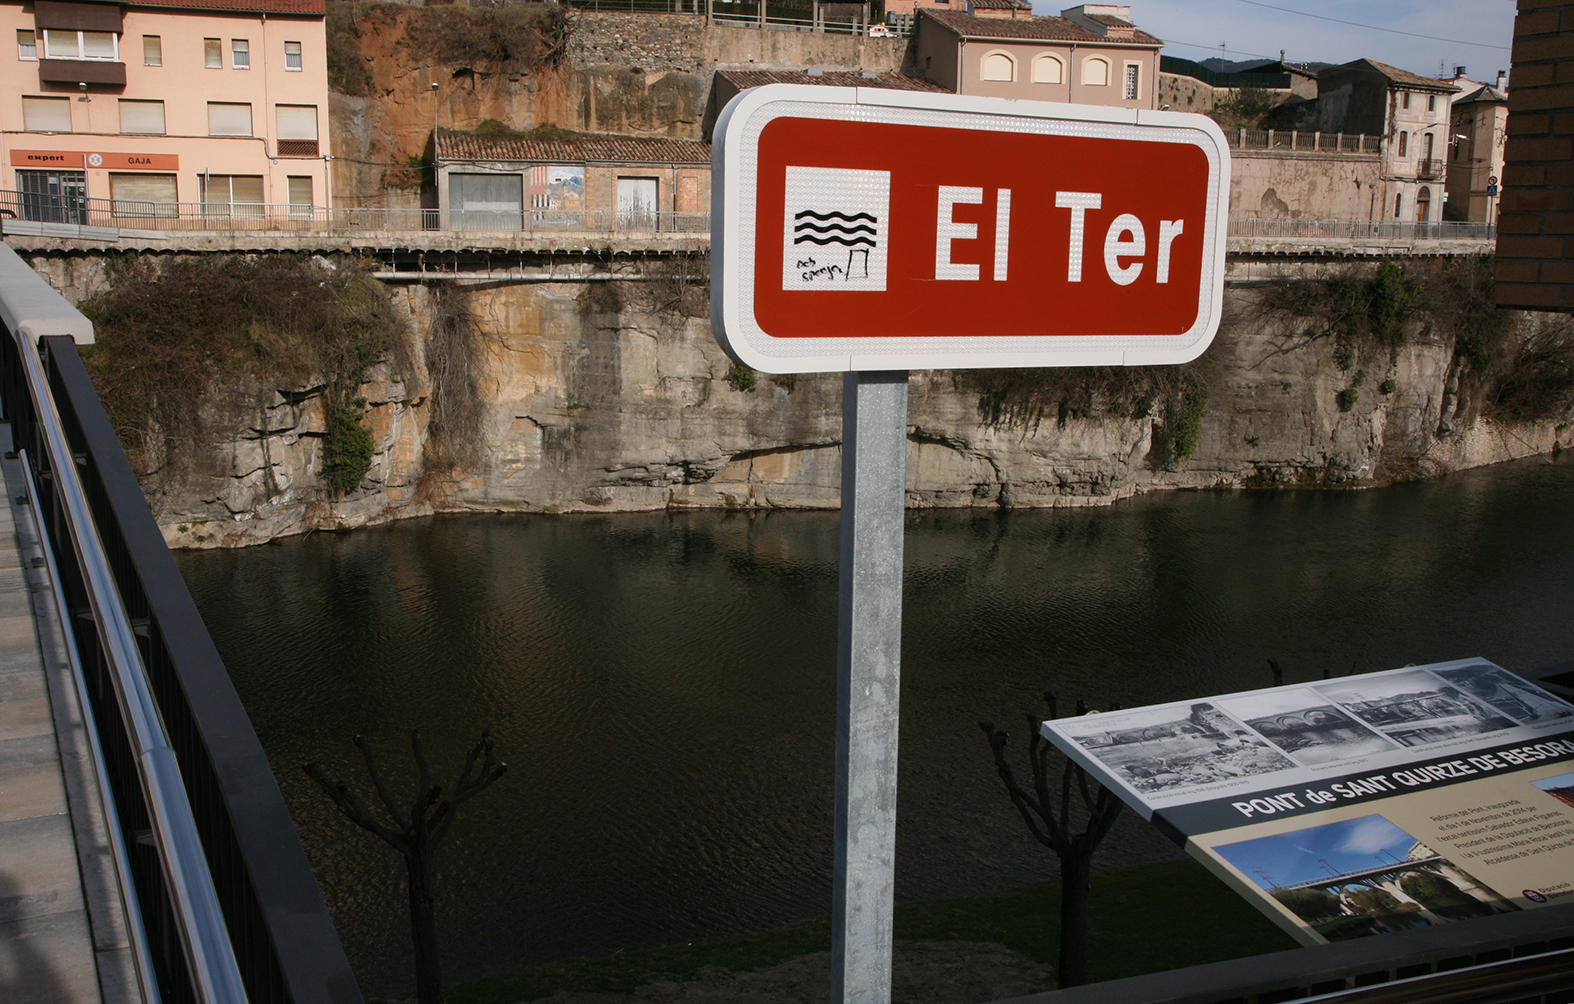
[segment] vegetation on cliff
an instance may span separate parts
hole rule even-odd
[[[395,308],[385,288],[370,277],[370,263],[352,258],[325,259],[291,255],[250,256],[213,255],[159,259],[129,257],[109,271],[110,290],[82,306],[95,324],[97,342],[84,355],[100,397],[132,461],[144,472],[162,468],[204,443],[204,407],[213,388],[255,385],[259,411],[274,401],[278,385],[311,387],[325,397],[324,479],[336,491],[352,490],[364,477],[371,458],[371,436],[362,419],[365,402],[358,394],[368,365],[391,354],[398,371],[411,372],[408,319]],[[221,429],[214,435],[233,436],[233,430]]]
[[[1492,257],[1454,257],[1402,263],[1386,260],[1369,272],[1285,279],[1267,286],[1259,304],[1264,315],[1291,324],[1301,342],[1327,341],[1338,369],[1355,374],[1339,401],[1342,412],[1354,408],[1367,370],[1384,372],[1384,395],[1397,387],[1393,372],[1401,349],[1413,340],[1430,339],[1453,345],[1453,370],[1464,412],[1510,423],[1555,419],[1574,408],[1574,325],[1562,318],[1529,325],[1522,314],[1495,308],[1492,299]]]

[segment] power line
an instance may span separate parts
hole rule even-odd
[[[1233,55],[1271,60],[1278,60],[1277,56],[1223,49],[1218,45],[1209,46],[1196,43],[1189,43],[1166,37],[1165,42],[1166,46],[1173,45],[1208,50],[1215,53],[1224,52]]]
[[[1397,34],[1424,39],[1463,45],[1498,49],[1504,51],[1511,51],[1510,47],[1476,42],[1472,42],[1414,33],[1328,17],[1259,2],[1255,0],[1238,0],[1240,2],[1255,6],[1360,28]]]

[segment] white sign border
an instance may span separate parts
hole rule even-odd
[[[1228,225],[1230,154],[1223,132],[1207,117],[1192,114],[866,88],[773,84],[741,91],[722,111],[714,129],[712,191],[712,326],[722,347],[739,362],[766,373],[792,373],[967,368],[1177,364],[1192,361],[1209,346],[1221,322]],[[979,115],[1063,122],[1080,133],[1088,123],[1117,127],[1100,133],[1152,130],[1156,141],[1191,143],[1203,150],[1210,163],[1210,182],[1204,230],[1204,256],[1198,319],[1191,330],[1179,336],[988,336],[775,338],[764,332],[753,316],[755,188],[757,141],[761,129],[774,118],[816,113],[827,119],[884,121],[908,111],[926,112],[939,123],[959,128],[988,128],[983,122],[943,120]]]

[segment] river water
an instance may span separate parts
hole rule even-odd
[[[829,911],[838,521],[835,512],[702,512],[595,516],[452,515],[232,551],[182,552],[176,556],[270,758],[365,992],[387,996],[412,988],[401,864],[392,850],[343,820],[299,768],[308,759],[368,790],[352,735],[377,744],[391,773],[409,778],[408,730],[420,728],[439,774],[452,775],[481,728],[490,728],[510,772],[464,808],[441,861],[445,981],[463,981],[548,960],[776,925]],[[1200,492],[1152,494],[1105,509],[914,513],[907,523],[897,892],[904,899],[976,894],[1052,876],[1052,858],[1027,836],[998,785],[978,720],[1008,723],[1019,740],[1042,691],[1128,706],[1271,685],[1266,658],[1278,659],[1290,682],[1476,655],[1522,669],[1574,659],[1574,461],[1529,460],[1371,492]],[[1106,867],[1174,856],[1176,851],[1128,815],[1109,842]]]

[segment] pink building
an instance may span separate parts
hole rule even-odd
[[[19,215],[71,223],[80,199],[113,199],[115,216],[160,218],[176,214],[176,203],[199,204],[210,215],[261,215],[267,205],[301,210],[329,204],[324,0],[137,0],[125,3],[73,0],[0,0],[0,36],[10,51],[0,51],[0,187],[18,192],[4,203]]]
[[[929,80],[960,94],[1149,109],[1157,108],[1158,63],[1163,41],[1136,28],[1129,19],[1129,6],[1084,5],[1063,11],[1060,17],[1029,16],[1005,0],[984,0],[989,6],[975,4],[973,13],[929,8],[919,9],[915,50],[918,66]]]

